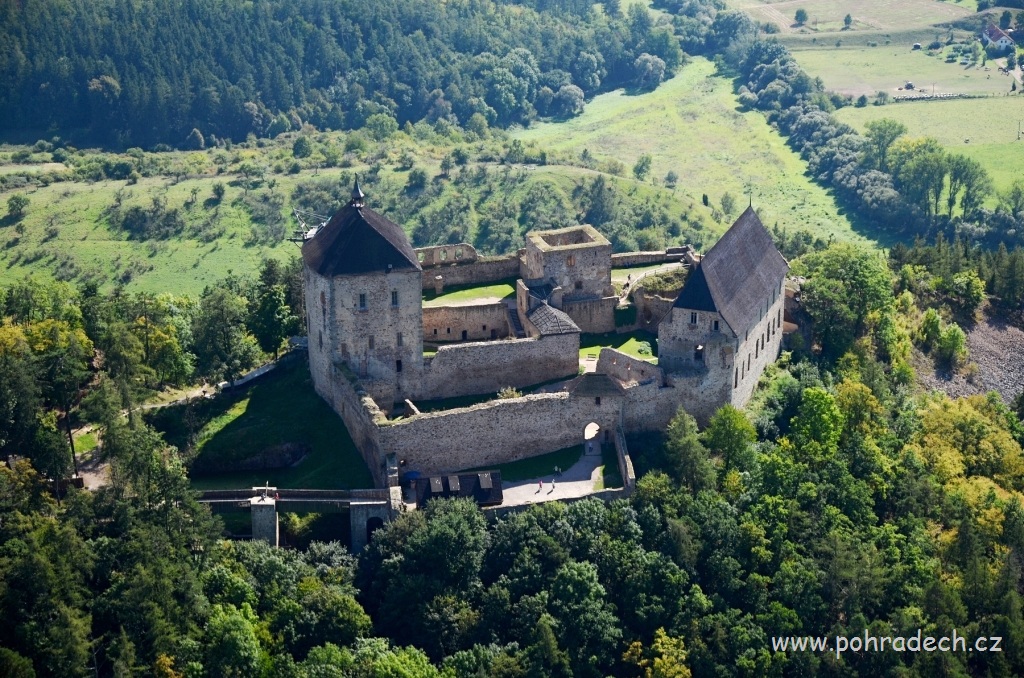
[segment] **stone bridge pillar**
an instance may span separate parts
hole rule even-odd
[[[383,527],[385,523],[391,519],[393,513],[390,505],[379,501],[352,501],[349,507],[351,538],[351,552],[358,555],[369,542],[373,532]]]
[[[250,505],[252,525],[252,538],[266,541],[273,547],[279,547],[279,525],[275,497],[277,487],[252,488],[254,494],[250,500]]]

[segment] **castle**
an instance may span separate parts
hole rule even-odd
[[[748,401],[764,368],[780,355],[787,265],[754,211],[748,208],[710,251],[700,258],[687,251],[613,254],[610,242],[589,225],[529,233],[524,248],[507,257],[480,257],[468,243],[413,249],[403,229],[368,207],[357,182],[350,202],[303,240],[310,369],[315,389],[343,419],[379,487],[398,485],[401,472],[436,474],[500,464],[577,445],[588,425],[600,427],[599,441],[616,447],[623,478],[631,477],[624,433],[663,429],[681,405],[703,425],[726,402],[741,407]],[[639,309],[625,305],[611,283],[612,267],[674,261],[683,258],[693,269],[675,301],[654,299]],[[630,331],[639,327],[656,329],[659,349],[656,364],[607,347],[601,350],[594,370],[583,372],[580,363],[580,334]],[[438,295],[447,287],[486,284],[515,278],[515,299],[495,298],[446,303],[424,302],[424,291]],[[420,412],[415,403],[496,392],[510,386],[523,389],[558,382],[524,396],[497,399],[470,406]]]

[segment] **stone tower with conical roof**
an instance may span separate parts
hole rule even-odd
[[[339,411],[331,382],[354,374],[378,404],[387,410],[394,403],[415,395],[420,386],[423,363],[422,321],[422,271],[415,252],[402,228],[364,205],[365,197],[356,180],[350,201],[302,244],[311,374],[317,391]]]

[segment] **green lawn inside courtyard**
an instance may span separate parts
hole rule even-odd
[[[596,335],[592,334],[581,334],[579,355],[581,360],[599,357],[600,350],[605,347],[613,348],[636,358],[650,362],[657,362],[657,336],[647,331],[640,330],[629,333],[620,334],[612,333]]]
[[[455,304],[465,304],[473,301],[489,299],[503,299],[515,297],[515,280],[505,280],[487,285],[453,286],[447,289],[440,295],[435,295],[433,290],[425,290],[423,297],[423,307],[436,307]]]

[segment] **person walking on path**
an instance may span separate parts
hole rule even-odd
[[[537,493],[540,493],[543,489],[543,481],[541,480],[539,480],[538,485],[538,489]]]

